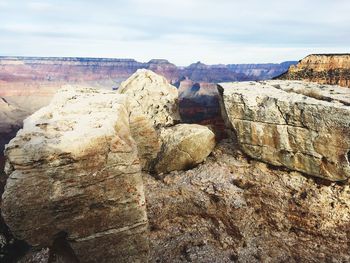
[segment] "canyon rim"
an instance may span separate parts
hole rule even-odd
[[[3,234],[5,256],[9,261],[10,248],[17,244],[16,250],[25,256],[17,258],[21,262],[156,262],[325,262],[330,260],[341,262],[350,260],[350,256],[347,252],[349,200],[348,179],[350,175],[349,157],[350,139],[350,94],[347,87],[314,83],[297,80],[274,80],[234,82],[196,85],[193,80],[187,79],[178,87],[171,85],[165,77],[146,69],[139,69],[115,90],[80,83],[65,85],[57,91],[50,103],[26,118],[23,127],[5,148],[6,164],[6,184],[2,198],[2,215],[8,228]],[[181,95],[198,103],[203,87],[205,95],[210,94],[216,101],[212,106],[220,120],[201,124],[188,123],[191,114],[181,100]],[[6,110],[15,112],[22,118],[21,112],[7,106]]]

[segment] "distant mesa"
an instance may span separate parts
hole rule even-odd
[[[297,80],[301,80],[315,82],[322,84],[326,84],[339,85],[345,87],[350,87],[350,54],[313,54],[309,55],[303,59],[296,65],[292,65],[287,72],[277,77],[278,79]]]

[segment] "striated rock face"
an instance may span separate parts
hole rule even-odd
[[[131,111],[129,97],[115,93],[88,88],[73,87],[61,90],[55,97],[49,106],[43,108],[25,120],[23,128],[6,148],[7,164],[6,172],[8,176],[2,202],[2,214],[7,224],[18,239],[22,239],[35,246],[55,246],[56,243],[63,242],[72,248],[78,260],[82,262],[124,262],[146,262],[148,253],[147,219],[140,163],[137,147],[130,128],[137,123],[137,114]]]
[[[350,54],[313,54],[315,55],[310,55],[301,60],[296,66],[291,66],[289,70],[284,74],[278,77],[279,79],[296,80],[302,80],[316,82],[322,84],[332,84],[339,85],[345,87],[350,87]]]
[[[249,156],[277,166],[282,166],[314,176],[336,181],[344,180],[350,177],[350,167],[349,163],[350,153],[350,93],[345,89],[335,86],[325,86],[303,82],[283,81],[268,81],[264,82],[221,83],[224,102],[229,123],[233,126],[239,143],[243,151]]]
[[[152,120],[155,127],[164,127],[173,125],[179,122],[180,118],[178,110],[178,92],[176,88],[168,83],[165,78],[151,71],[143,69],[140,69],[129,78],[121,84],[118,90],[118,93],[127,95],[135,99],[145,114]]]
[[[161,135],[163,143],[163,146],[156,163],[155,170],[158,173],[165,173],[176,170],[185,170],[194,167],[205,160],[205,159],[212,151],[215,145],[215,135],[211,130],[204,126],[193,124],[178,124],[173,127],[161,130]]]

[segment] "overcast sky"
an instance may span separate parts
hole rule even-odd
[[[198,61],[210,64],[277,62],[288,60],[298,60],[311,53],[339,53],[350,52],[350,0],[295,0],[291,1],[273,0],[114,0],[0,0],[0,55],[57,56],[134,58],[140,61],[147,61],[153,58],[165,58],[178,65],[186,65]]]

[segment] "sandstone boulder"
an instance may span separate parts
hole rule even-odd
[[[223,115],[227,114],[228,122],[232,125],[237,137],[238,142],[245,153],[252,157],[277,166],[282,166],[314,176],[334,181],[344,180],[350,177],[350,168],[349,164],[350,152],[350,94],[347,89],[336,86],[328,86],[303,82],[287,81],[268,81],[260,82],[223,83],[218,87],[221,91],[225,108]]]
[[[140,128],[139,136],[133,136],[139,145],[139,151],[143,154],[141,160],[145,160],[144,170],[158,173],[165,173],[170,171],[187,169],[196,165],[204,160],[211,152],[215,144],[215,136],[211,130],[204,126],[197,125],[181,124],[175,125],[180,119],[178,109],[178,92],[176,88],[168,83],[165,78],[156,74],[151,71],[142,69],[138,71],[127,80],[123,82],[118,90],[119,93],[128,95],[138,103],[133,105],[131,112],[136,111],[143,111],[149,118],[159,133],[159,141],[162,146],[160,151],[155,137],[151,137],[146,134],[142,125],[136,125]],[[158,155],[156,159],[155,153],[158,149]],[[138,131],[134,127],[131,131]],[[149,155],[149,149],[152,144],[151,151]],[[141,114],[137,113],[138,117]]]
[[[109,91],[75,87],[62,89],[54,98],[50,105],[38,111],[24,121],[24,127],[6,147],[7,169],[8,178],[2,201],[2,214],[7,224],[16,237],[25,241],[34,246],[52,246],[56,239],[64,237],[78,258],[82,262],[146,262],[148,253],[147,220],[140,162],[136,143],[132,136],[131,127],[144,122],[141,117],[137,117],[135,112],[131,111],[129,97]]]
[[[140,69],[129,78],[121,84],[118,90],[119,94],[125,94],[135,99],[145,114],[152,120],[155,128],[171,126],[179,122],[180,120],[178,109],[178,92],[176,88],[168,83],[168,81],[163,77],[149,70]]]
[[[206,157],[210,154],[215,146],[215,134],[207,127],[195,124],[179,124],[172,127],[161,130],[161,135],[163,143],[161,152],[159,153],[155,168],[156,173],[165,173],[176,170],[183,170],[191,168],[204,161]]]

